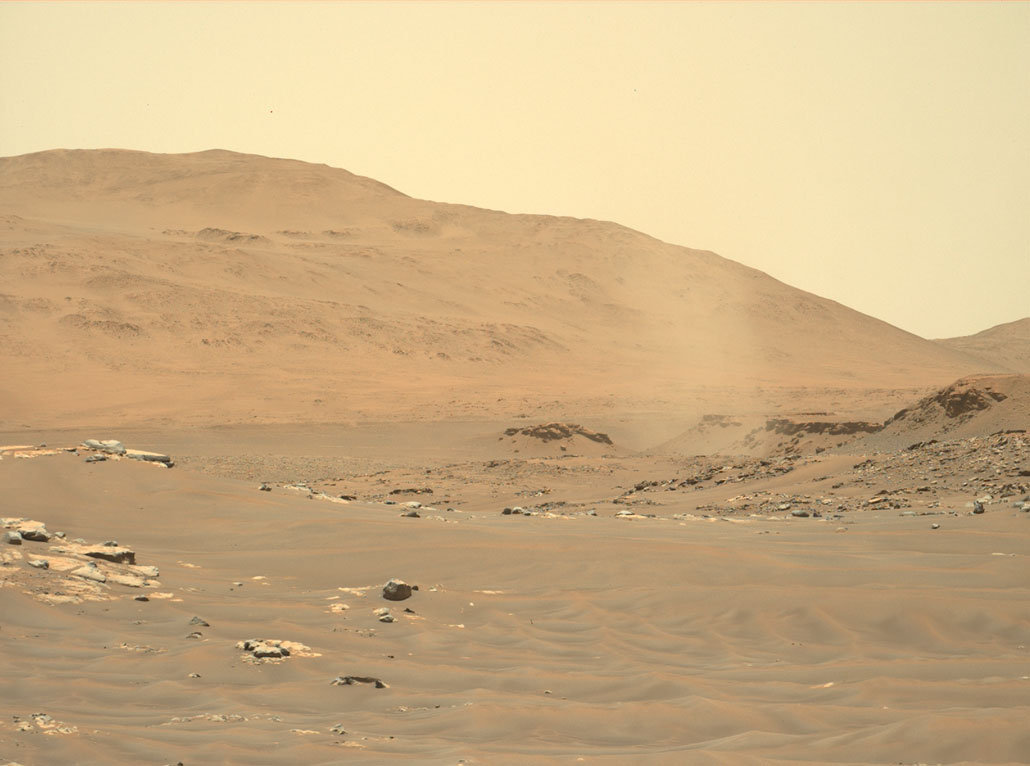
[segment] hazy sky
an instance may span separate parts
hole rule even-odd
[[[584,2],[556,3],[10,3],[0,3],[0,156],[56,148],[120,147],[168,153],[220,148],[321,162],[375,178],[416,197],[499,209],[614,220],[674,243],[708,249],[927,337],[962,335],[1030,314],[1030,3],[652,3]]]

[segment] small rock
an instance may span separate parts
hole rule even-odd
[[[189,622],[190,625],[198,625],[202,626],[209,627],[209,623],[203,619],[198,616],[193,616]]]
[[[39,542],[48,542],[52,536],[44,527],[40,526],[38,527],[22,528],[18,530],[24,540]]]
[[[103,462],[107,460],[107,456],[100,454],[94,454],[96,455],[91,455],[85,458],[84,462],[89,463]]]
[[[49,564],[48,560],[44,559],[35,559],[27,561],[30,566],[41,569],[49,569]]]
[[[807,510],[801,509],[795,509],[790,512],[792,517],[802,518],[806,518],[810,516],[810,514]]]
[[[196,631],[187,635],[185,639],[191,639],[196,640],[202,638],[202,632]]]
[[[413,588],[402,580],[396,579],[391,579],[385,585],[383,589],[383,597],[388,600],[395,601],[401,601],[411,597]]]
[[[125,449],[121,442],[114,440],[103,440],[87,439],[82,444],[89,448],[113,454],[125,454]]]
[[[202,676],[198,673],[189,673],[188,676],[190,678],[199,678]]]
[[[259,488],[260,492],[261,491],[271,492],[272,488],[266,483],[262,483]]]
[[[338,724],[333,726],[329,730],[330,732],[339,735],[346,735],[346,732],[342,724]]]
[[[135,553],[131,549],[118,547],[116,542],[114,546],[110,546],[105,543],[103,546],[95,546],[88,550],[81,551],[84,555],[116,563],[135,564]]]
[[[115,540],[110,540],[103,542],[101,545],[105,547],[118,547],[118,542]]]
[[[415,518],[420,518],[421,516],[417,510],[411,510],[401,514],[402,517]]]
[[[387,613],[378,617],[378,621],[385,623],[391,623],[395,622],[395,617],[391,614]]]
[[[985,513],[985,509],[983,503],[979,500],[974,500],[973,505],[973,514],[981,514]]]
[[[143,602],[149,602],[149,598],[147,596],[143,595],[138,595],[134,597],[135,602],[136,601]]]
[[[91,563],[82,567],[72,570],[69,574],[93,581],[103,583],[107,580],[106,575],[98,569],[96,565]]]
[[[23,540],[22,536],[18,531],[8,530],[3,533],[2,537],[0,537],[0,542],[13,545],[21,545]]]
[[[378,689],[389,688],[381,679],[373,677],[339,676],[330,683],[333,685],[338,685],[373,684]]]
[[[933,523],[930,528],[935,530],[940,528],[940,524],[938,523]]]

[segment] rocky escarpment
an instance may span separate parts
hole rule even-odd
[[[505,436],[512,436],[523,435],[546,442],[561,440],[581,436],[591,441],[602,444],[613,445],[612,440],[607,434],[593,431],[577,424],[555,422],[522,428],[515,427],[506,429]]]

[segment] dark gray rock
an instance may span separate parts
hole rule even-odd
[[[421,517],[418,511],[414,509],[401,514],[402,517],[415,518],[419,518]]]
[[[807,510],[801,509],[795,509],[790,512],[792,517],[802,518],[806,518],[810,516],[810,514]]]
[[[368,684],[374,685],[376,689],[389,688],[381,679],[373,677],[345,676],[339,676],[330,683],[338,686],[345,685]]]
[[[99,546],[81,552],[87,556],[116,563],[135,564],[135,553],[131,549],[118,547],[106,546]]]
[[[981,514],[985,513],[985,509],[983,503],[979,500],[973,500],[973,514]]]
[[[383,597],[388,600],[395,601],[401,601],[411,597],[413,589],[412,586],[399,579],[391,579],[384,585],[383,592]]]
[[[198,616],[193,616],[189,622],[190,625],[198,625],[202,626],[209,627],[209,623],[203,619]]]

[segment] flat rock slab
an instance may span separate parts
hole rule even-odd
[[[173,463],[171,457],[165,454],[138,450],[130,449],[126,449],[124,453],[125,457],[142,461],[162,463],[169,465]]]
[[[86,545],[69,544],[60,546],[52,546],[52,550],[62,553],[82,555],[115,563],[135,565],[135,552],[129,548],[118,546]]]

